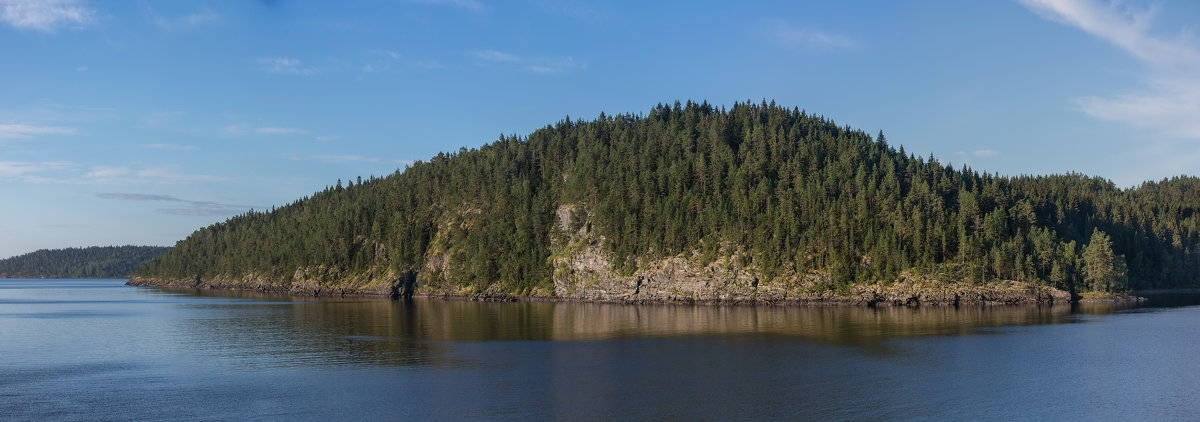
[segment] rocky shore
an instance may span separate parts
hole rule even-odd
[[[1129,305],[1141,303],[1149,300],[1145,297],[1128,294],[1107,294],[1103,295],[1086,296],[1078,300],[1079,303],[1099,303],[1106,304]]]
[[[644,290],[636,286],[633,295],[614,291],[606,295],[596,291],[571,295],[515,295],[492,292],[471,293],[453,289],[434,289],[416,286],[410,290],[405,290],[402,283],[364,285],[358,288],[321,286],[307,283],[284,285],[255,278],[236,280],[161,280],[134,276],[127,284],[133,286],[191,289],[239,290],[296,296],[336,297],[357,296],[398,298],[408,296],[489,301],[547,301],[646,304],[666,303],[687,304],[802,305],[865,306],[928,306],[1058,304],[1070,303],[1072,298],[1068,292],[1047,287],[1014,282],[979,285],[963,285],[957,284],[920,286],[907,284],[855,286],[849,293],[825,292],[798,292],[781,289],[764,289],[763,294],[680,295],[655,293],[650,283],[667,284],[657,281],[642,281]],[[684,284],[675,284],[665,289],[677,291]]]
[[[705,259],[697,251],[664,258],[638,260],[635,270],[630,273],[618,271],[611,255],[602,246],[606,240],[575,219],[589,220],[589,216],[572,206],[562,206],[557,210],[558,232],[548,261],[553,271],[549,285],[517,292],[501,283],[483,287],[461,283],[453,273],[455,252],[444,245],[451,243],[439,238],[453,230],[439,230],[420,270],[398,273],[386,267],[362,273],[349,274],[325,267],[300,268],[285,277],[250,274],[184,279],[163,279],[133,276],[128,285],[197,289],[223,289],[246,290],[298,296],[327,296],[436,297],[499,301],[552,301],[626,303],[753,304],[887,306],[940,306],[1014,304],[1063,304],[1072,302],[1071,294],[1062,290],[1033,283],[1005,280],[975,283],[944,275],[902,273],[897,279],[836,289],[828,273],[815,271],[773,273],[769,276],[732,246],[723,246],[718,257]],[[447,226],[462,223],[448,220]]]

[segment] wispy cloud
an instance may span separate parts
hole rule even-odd
[[[307,134],[310,132],[307,130],[298,128],[278,127],[262,127],[253,129],[255,132],[261,134]]]
[[[372,53],[388,58],[395,60],[399,60],[404,57],[398,52],[390,50],[373,50]]]
[[[478,59],[491,62],[519,62],[523,60],[516,55],[494,50],[481,50],[472,52],[472,55]]]
[[[260,69],[266,72],[271,73],[306,75],[314,74],[318,72],[316,68],[304,66],[299,59],[280,57],[261,57],[256,60],[260,64]]]
[[[0,177],[22,177],[42,172],[60,170],[72,166],[72,163],[55,161],[49,162],[24,162],[0,161]]]
[[[972,151],[972,155],[983,158],[999,156],[999,152],[995,150],[991,149],[980,149],[978,150]]]
[[[78,131],[74,128],[58,126],[31,125],[25,124],[0,124],[0,140],[7,139],[31,139],[38,135],[65,135],[74,134]]]
[[[537,73],[557,73],[582,67],[571,57],[565,57],[565,58],[549,60],[543,60],[536,63],[528,64],[523,69]]]
[[[488,11],[488,7],[480,1],[476,0],[407,0],[408,3],[450,7],[479,14],[485,13]]]
[[[309,130],[300,128],[282,127],[267,126],[265,127],[257,127],[246,125],[229,125],[224,129],[228,133],[237,135],[248,134],[279,135],[302,135],[311,133]]]
[[[814,29],[795,26],[788,23],[780,22],[773,25],[768,25],[768,35],[782,47],[790,49],[813,48],[847,48],[856,46],[855,41],[843,35],[821,31]]]
[[[160,184],[183,183],[226,183],[232,181],[228,178],[220,176],[187,173],[171,166],[164,166],[135,168],[124,166],[115,166],[99,165],[91,167],[80,179],[46,180],[65,183],[102,184]]]
[[[528,58],[513,54],[496,50],[478,50],[470,52],[470,55],[478,60],[480,64],[496,66],[510,66],[519,69],[536,73],[558,73],[584,67],[575,61],[573,57],[551,58]]]
[[[364,162],[378,162],[383,161],[377,157],[372,157],[350,154],[334,154],[332,155],[318,155],[307,157],[292,157],[289,159],[296,161],[307,161],[309,160],[330,163],[341,163]]]
[[[110,180],[132,174],[133,170],[127,167],[111,166],[105,166],[93,166],[83,177],[94,180]]]
[[[128,201],[165,202],[187,204],[181,208],[169,208],[157,209],[159,213],[174,215],[202,216],[230,215],[239,213],[249,208],[248,206],[209,201],[202,201],[183,199],[171,195],[155,194],[111,192],[107,193],[97,193],[96,196],[102,199],[108,199]]]
[[[148,6],[146,9],[152,22],[157,26],[165,30],[172,31],[192,28],[204,25],[220,23],[222,18],[219,14],[209,9],[205,9],[194,13],[176,17],[165,17],[158,14]]]
[[[435,61],[431,60],[411,59],[396,51],[392,50],[371,50],[369,52],[372,57],[364,64],[360,68],[361,72],[368,73],[381,72],[389,70],[396,66],[410,68],[431,69],[442,68],[441,64]]]
[[[160,166],[138,167],[106,165],[96,165],[84,167],[71,162],[60,161],[27,162],[9,161],[0,161],[0,178],[16,179],[31,183],[86,185],[140,185],[163,184],[222,183],[233,182],[230,178],[212,175],[188,173],[180,170],[177,166]]]
[[[147,144],[143,146],[146,148],[152,149],[173,150],[197,150],[198,147],[191,145],[180,144],[160,143],[155,144]]]
[[[1089,0],[1018,0],[1026,7],[1045,18],[1074,27],[1111,43],[1143,63],[1148,71],[1143,77],[1144,88],[1139,91],[1108,97],[1087,97],[1078,99],[1078,104],[1084,113],[1100,119],[1125,123],[1137,127],[1152,129],[1173,137],[1200,140],[1200,46],[1184,32],[1174,38],[1163,38],[1153,34],[1162,30],[1154,27],[1155,8],[1139,9],[1118,3],[1103,4]]]
[[[608,19],[612,14],[609,10],[593,1],[573,0],[535,0],[535,4],[548,12],[567,17],[587,21],[602,21]]]
[[[411,166],[416,161],[408,159],[388,159],[370,156],[351,154],[331,154],[327,155],[317,155],[301,157],[297,155],[288,159],[295,161],[315,161],[334,164],[361,163],[388,163],[399,164],[405,167]]]
[[[0,21],[18,29],[28,29],[46,32],[53,32],[60,28],[70,26],[82,26],[90,22],[95,13],[91,8],[87,7],[83,1],[79,0],[0,0]]]
[[[186,183],[211,182],[224,183],[232,181],[226,177],[202,174],[194,174],[183,172],[171,167],[148,167],[139,169],[134,174],[140,179],[160,183]]]

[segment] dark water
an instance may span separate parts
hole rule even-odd
[[[736,420],[740,419],[1195,420],[1200,414],[1200,309],[1195,298],[1161,298],[1144,307],[1019,307],[892,309],[770,307],[645,306],[533,303],[485,303],[419,300],[408,304],[376,299],[307,299],[224,292],[185,292],[122,286],[123,280],[0,280],[0,420],[231,420],[264,419],[356,420],[567,419]]]

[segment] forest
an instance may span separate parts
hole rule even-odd
[[[134,268],[166,252],[170,248],[155,246],[114,246],[54,249],[44,249],[0,260],[0,277],[15,278],[121,278],[128,277]]]
[[[874,135],[795,108],[764,102],[718,107],[705,103],[658,104],[645,114],[605,115],[589,120],[565,119],[524,136],[506,135],[487,145],[438,155],[386,176],[340,182],[285,206],[243,214],[196,231],[165,254],[136,269],[136,276],[165,279],[198,279],[256,274],[287,280],[301,268],[332,268],[343,274],[422,272],[432,248],[451,252],[449,272],[456,283],[521,295],[541,291],[551,282],[550,258],[559,232],[555,211],[565,204],[582,211],[589,229],[600,235],[617,271],[631,272],[648,259],[694,252],[707,261],[734,250],[745,265],[754,265],[768,281],[778,274],[801,272],[827,273],[831,292],[864,283],[889,284],[905,271],[924,274],[946,283],[988,283],[1001,280],[1029,281],[1074,292],[1124,292],[1143,288],[1200,287],[1200,179],[1186,175],[1121,189],[1105,178],[1076,174],[1004,176],[915,155],[889,143],[882,132]]]

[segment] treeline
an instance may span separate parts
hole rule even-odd
[[[0,260],[0,277],[17,278],[119,278],[128,277],[134,268],[164,253],[171,248],[155,246],[133,246],[116,246],[52,249],[44,249]]]
[[[620,271],[631,272],[648,259],[696,251],[707,261],[734,251],[769,280],[786,275],[815,271],[831,274],[829,289],[841,289],[856,283],[891,282],[907,269],[945,282],[1036,281],[1076,292],[1200,286],[1200,178],[1179,177],[1122,190],[1106,179],[1076,174],[1008,177],[943,164],[934,157],[917,157],[889,144],[882,133],[875,136],[796,109],[764,103],[737,104],[729,109],[692,103],[655,106],[647,115],[603,115],[589,121],[566,119],[524,137],[506,136],[481,148],[442,154],[386,177],[341,183],[270,212],[251,212],[197,231],[170,252],[137,270],[138,275],[176,279],[255,274],[288,279],[299,268],[325,267],[345,274],[386,270],[422,271],[431,249],[449,255],[447,271],[454,282],[480,289],[495,287],[518,295],[549,285],[558,207],[573,204],[595,233],[602,236]]]

